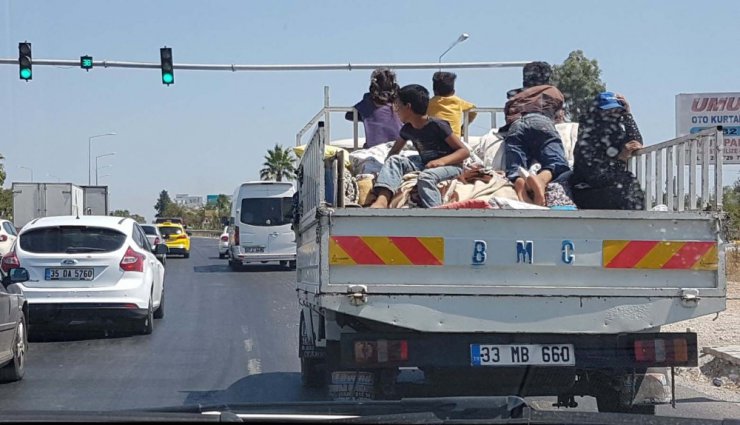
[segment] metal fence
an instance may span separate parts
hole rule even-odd
[[[629,162],[629,168],[636,176],[645,192],[645,209],[648,210],[659,204],[664,204],[671,211],[722,209],[722,193],[723,147],[724,143],[722,127],[716,127],[693,134],[673,139],[654,145],[648,146],[636,152]]]

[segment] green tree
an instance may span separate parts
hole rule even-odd
[[[567,117],[571,120],[578,120],[588,109],[596,95],[606,90],[606,85],[601,80],[601,71],[596,60],[589,60],[580,49],[571,52],[562,65],[553,65],[552,83],[563,93],[565,100],[565,110]]]
[[[187,209],[181,205],[174,202],[169,201],[165,206],[161,214],[158,214],[157,217],[181,217],[185,219]],[[169,199],[168,195],[166,199]]]
[[[723,194],[723,210],[727,213],[728,221],[728,226],[730,233],[729,237],[733,240],[736,240],[740,238],[740,180],[736,180],[731,188],[728,186],[724,187]]]
[[[4,189],[3,187],[5,180],[7,176],[2,161],[6,158],[0,153],[0,218],[12,220],[12,206],[13,202],[12,189]]]
[[[128,210],[124,210],[118,209],[118,210],[111,211],[109,215],[111,216],[120,217],[132,218],[133,219],[137,222],[142,224],[146,223],[146,219],[142,216],[137,214],[133,214]]]
[[[260,178],[263,180],[270,180],[281,181],[285,178],[287,180],[293,180],[295,177],[296,169],[294,165],[294,159],[292,155],[292,151],[276,144],[273,149],[268,149],[263,166],[260,172]]]
[[[158,199],[154,207],[156,211],[155,217],[163,217],[167,216],[166,211],[169,206],[173,204],[173,203],[167,191],[168,190],[162,190],[159,195]]]
[[[4,161],[4,156],[0,153],[0,187],[2,187],[5,181],[7,174],[6,176],[6,172],[4,169],[4,165],[1,161]]]

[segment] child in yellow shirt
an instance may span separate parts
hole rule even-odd
[[[456,136],[461,137],[463,117],[464,112],[475,108],[474,104],[470,103],[455,95],[455,90],[454,85],[456,78],[456,74],[448,72],[435,72],[433,76],[433,87],[434,97],[430,99],[427,111],[427,115],[447,121],[450,125],[453,132]],[[469,114],[469,122],[473,121],[477,114],[471,111]]]

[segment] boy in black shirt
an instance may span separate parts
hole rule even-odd
[[[429,99],[429,92],[421,85],[413,84],[399,89],[398,97],[394,102],[394,108],[400,120],[405,123],[379,174],[374,187],[377,199],[370,208],[387,208],[396,191],[401,186],[403,175],[415,171],[421,171],[416,184],[422,206],[428,208],[442,205],[441,196],[437,186],[439,182],[455,178],[461,174],[463,161],[469,157],[469,151],[451,129],[449,123],[426,115]],[[407,140],[411,140],[418,152],[418,156],[405,157],[399,154],[405,145]]]

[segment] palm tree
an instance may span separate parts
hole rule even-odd
[[[293,163],[294,159],[290,150],[276,144],[273,149],[268,149],[267,154],[265,157],[264,167],[260,172],[260,178],[263,180],[270,180],[281,181],[284,179],[291,180],[295,178],[296,169]]]

